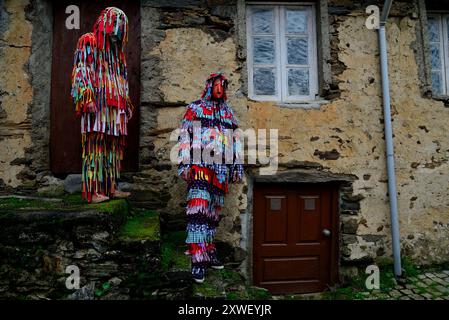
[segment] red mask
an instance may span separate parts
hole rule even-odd
[[[216,79],[213,84],[212,90],[212,94],[213,98],[217,99],[221,99],[223,97],[224,93],[224,87],[221,79]]]

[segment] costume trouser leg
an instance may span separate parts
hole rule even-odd
[[[212,239],[210,244],[206,248],[207,254],[210,260],[217,257],[217,249],[214,242],[215,238],[216,230],[218,227],[221,220],[221,213],[223,202],[223,198],[224,196],[214,193],[211,197],[210,207],[211,213],[212,218],[208,221],[209,225],[209,228],[214,230]]]
[[[124,140],[124,136],[113,136],[98,132],[82,133],[82,197],[90,203],[94,194],[102,194],[110,196],[115,192],[117,180],[120,176],[121,162],[123,158]]]
[[[209,254],[215,251],[214,239],[220,218],[219,214],[221,207],[217,208],[217,204],[216,196],[210,191],[212,190],[210,182],[212,177],[211,171],[203,168],[194,168],[188,187],[187,210],[187,237],[186,242],[188,246],[188,252],[191,256],[192,269],[196,267],[205,268],[209,265],[210,258]]]

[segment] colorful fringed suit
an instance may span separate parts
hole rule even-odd
[[[121,162],[123,158],[128,121],[132,117],[133,107],[129,98],[128,78],[124,48],[127,42],[128,34],[128,20],[124,12],[114,7],[107,7],[101,14],[94,25],[93,32],[85,34],[79,39],[75,55],[72,77],[72,87],[71,94],[78,114],[81,118],[82,150],[82,186],[83,198],[91,202],[93,195],[113,196],[116,189],[117,180],[120,176]]]
[[[201,99],[188,105],[182,121],[179,143],[178,168],[178,174],[186,179],[188,188],[187,203],[187,237],[185,241],[188,247],[187,254],[191,254],[192,270],[196,267],[207,268],[209,263],[216,252],[214,241],[215,233],[222,216],[221,211],[228,188],[228,183],[241,181],[243,174],[243,166],[237,152],[240,147],[240,140],[236,134],[230,139],[226,139],[223,134],[226,129],[233,130],[237,129],[238,125],[232,110],[226,101],[226,94],[222,99],[214,100],[211,93],[214,79],[226,79],[220,74],[212,74],[206,82],[206,86]],[[188,162],[194,158],[193,154],[197,151],[203,151],[211,146],[211,142],[215,150],[224,153],[225,148],[232,148],[234,155],[230,163],[225,163],[224,158],[222,163],[206,163],[203,158],[200,163]],[[194,134],[196,124],[201,126],[201,137]]]

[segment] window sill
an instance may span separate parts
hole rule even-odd
[[[445,107],[449,107],[449,95],[434,94],[432,93],[431,92],[430,97],[434,100],[440,101],[444,103]]]
[[[289,108],[294,108],[313,109],[317,109],[321,107],[322,105],[330,103],[330,101],[328,100],[321,99],[318,99],[314,100],[310,100],[286,102],[276,102],[276,105],[280,107]]]
[[[253,99],[255,98],[248,97],[249,100],[256,102],[266,103],[267,102],[272,103],[277,106],[279,107],[288,108],[304,108],[302,109],[320,108],[322,104],[323,105],[330,103],[330,100],[327,100],[319,98],[312,100],[305,100],[291,101],[285,102],[273,100],[257,99]]]

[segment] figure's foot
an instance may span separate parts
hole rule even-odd
[[[224,267],[223,263],[218,258],[216,253],[211,253],[210,256],[210,267],[214,269],[219,270],[223,269]]]
[[[200,266],[193,266],[191,272],[193,280],[198,283],[203,283],[205,279],[205,268]]]
[[[220,270],[224,269],[224,265],[221,263],[216,264],[218,265],[211,265],[211,268],[218,270]]]
[[[130,192],[126,192],[118,190],[115,190],[114,194],[114,198],[125,199],[123,198],[128,198],[131,194]]]
[[[109,197],[106,196],[101,194],[96,194],[92,196],[92,203],[101,203],[109,200]]]

